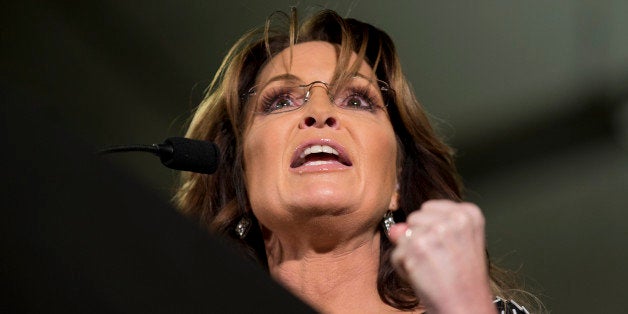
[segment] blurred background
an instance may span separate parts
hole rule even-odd
[[[2,7],[2,78],[4,121],[27,121],[30,117],[14,112],[16,104],[27,103],[93,150],[116,143],[159,143],[169,136],[182,136],[190,115],[230,46],[247,30],[262,25],[269,13],[298,5],[301,17],[325,7],[373,24],[387,32],[396,43],[402,64],[415,92],[446,139],[457,151],[457,160],[466,185],[468,199],[479,204],[486,214],[490,256],[506,267],[519,270],[530,287],[553,313],[625,311],[624,285],[628,280],[628,229],[624,222],[628,217],[628,2],[621,0],[585,1],[417,1],[285,1],[275,0],[191,1],[154,0],[150,1],[87,1],[70,4],[60,1],[15,1]],[[176,173],[161,166],[157,158],[141,154],[109,157],[116,168],[127,174],[134,184],[165,200],[172,196]],[[47,129],[9,129],[5,122],[3,133],[18,133],[25,138],[46,137]],[[15,178],[5,178],[8,189]]]

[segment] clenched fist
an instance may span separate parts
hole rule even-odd
[[[424,203],[421,208],[408,216],[406,223],[398,223],[391,229],[390,238],[396,246],[392,254],[392,261],[398,272],[410,282],[428,313],[496,313],[495,307],[492,303],[492,296],[489,286],[488,268],[485,250],[484,218],[479,207],[470,203],[458,203],[446,200],[432,200]]]

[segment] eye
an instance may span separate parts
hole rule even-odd
[[[377,98],[373,96],[371,91],[367,88],[350,88],[345,94],[346,96],[342,97],[339,106],[343,108],[349,109],[369,111],[373,111],[381,107],[376,104]]]
[[[297,98],[289,87],[284,89],[274,90],[264,93],[261,98],[259,111],[266,114],[282,112],[289,111],[298,108]]]

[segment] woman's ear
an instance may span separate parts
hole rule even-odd
[[[391,211],[394,211],[398,209],[399,189],[399,183],[397,183],[396,186],[395,191],[392,193],[388,209]]]

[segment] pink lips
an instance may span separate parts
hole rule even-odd
[[[335,170],[346,169],[352,166],[352,163],[345,152],[345,150],[338,144],[328,139],[319,139],[305,142],[298,146],[292,157],[290,168],[294,170],[298,170],[300,172]]]

